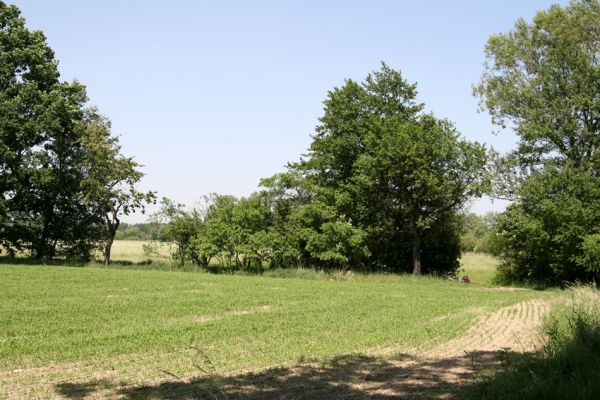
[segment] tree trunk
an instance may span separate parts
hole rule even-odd
[[[112,245],[114,241],[114,238],[115,234],[110,229],[107,236],[107,240],[104,249],[104,257],[103,264],[105,265],[110,265],[111,249]]]
[[[103,265],[109,265],[110,263],[111,252],[111,248],[113,244],[115,236],[120,224],[119,218],[114,217],[114,223],[107,215],[106,220],[106,224],[107,240],[105,244],[104,251],[104,256]]]
[[[413,275],[417,276],[422,274],[421,265],[421,237],[416,233],[414,234],[413,243],[412,257],[413,263]]]
[[[50,248],[49,237],[48,239],[50,229],[48,220],[50,219],[46,216],[42,218],[44,219],[41,237],[39,237],[33,241],[32,246],[33,251],[32,252],[33,257],[37,260],[41,260],[45,258],[52,258]]]

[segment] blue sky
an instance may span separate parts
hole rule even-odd
[[[62,80],[77,79],[86,85],[91,102],[113,121],[113,133],[120,135],[124,152],[145,165],[142,187],[191,206],[201,195],[214,192],[246,196],[257,188],[259,179],[282,171],[287,161],[297,160],[308,147],[329,89],[342,84],[345,78],[361,80],[383,62],[401,71],[408,82],[418,82],[419,99],[428,110],[451,120],[465,137],[486,143],[504,152],[514,147],[515,137],[508,131],[494,137],[487,113],[478,113],[477,101],[471,94],[471,86],[479,80],[483,67],[485,43],[490,34],[508,31],[520,16],[530,21],[536,11],[564,1],[525,0],[485,1],[366,1],[255,1],[51,0],[7,0],[20,8],[29,28],[43,30],[59,61]],[[483,199],[472,204],[473,211],[501,210],[504,204]],[[142,221],[142,215],[127,220]]]

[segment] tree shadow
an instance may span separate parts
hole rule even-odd
[[[60,266],[79,267],[83,267],[88,264],[88,262],[75,260],[71,260],[63,258],[42,259],[38,259],[27,257],[14,257],[6,255],[0,255],[0,264],[14,265],[33,266]]]
[[[98,380],[84,383],[62,383],[55,385],[55,389],[57,393],[67,398],[72,399],[78,399],[76,400],[85,399],[89,395],[95,392],[101,388],[108,388],[112,386],[111,382],[104,380]]]
[[[460,356],[441,359],[420,359],[404,354],[386,358],[361,355],[342,355],[322,363],[307,363],[230,376],[202,374],[203,366],[195,366],[202,375],[189,379],[184,379],[163,371],[171,379],[161,383],[113,388],[114,397],[124,399],[166,399],[181,400],[204,399],[268,400],[283,399],[370,399],[375,400],[398,399],[447,399],[462,398],[473,384],[480,371],[498,367],[509,353],[504,352],[475,352]],[[66,388],[73,399],[73,395],[88,394],[101,386],[91,382],[79,384],[63,383],[57,386],[57,391],[68,396]]]

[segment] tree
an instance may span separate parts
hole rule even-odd
[[[187,262],[192,262],[197,265],[204,266],[208,265],[212,255],[208,255],[204,252],[199,250],[195,242],[196,237],[204,230],[205,214],[196,209],[189,211],[185,209],[183,204],[179,204],[165,197],[161,199],[161,206],[160,210],[150,216],[149,222],[152,232],[152,239],[159,242],[169,242],[172,246],[171,259],[180,265],[184,265]],[[156,241],[145,246],[145,251],[152,252],[156,251],[155,247]]]
[[[246,198],[216,195],[207,198],[204,209],[193,215],[167,202],[160,214],[165,239],[175,241],[180,249],[185,249],[180,262],[190,261],[192,254],[201,255],[205,260],[218,259],[221,265],[246,268],[295,265],[322,268],[346,268],[376,270],[426,272],[454,272],[458,267],[460,223],[457,213],[467,199],[480,194],[486,183],[483,167],[486,161],[486,151],[481,145],[463,140],[449,122],[421,112],[423,105],[415,103],[416,86],[406,83],[400,73],[384,65],[380,70],[369,75],[362,84],[347,80],[343,87],[333,89],[325,103],[325,112],[306,158],[289,166],[289,171],[261,181],[262,190]]]
[[[493,122],[504,128],[510,123],[520,140],[518,152],[521,163],[537,165],[549,160],[562,164],[568,161],[577,167],[592,162],[597,164],[599,156],[597,150],[600,143],[600,64],[600,3],[595,0],[572,1],[568,7],[553,6],[548,10],[538,12],[530,24],[520,18],[512,30],[507,33],[490,36],[485,49],[486,57],[485,70],[479,83],[474,90],[481,100],[481,105],[490,112]]]
[[[28,251],[36,258],[52,257],[59,253],[70,257],[89,258],[95,246],[100,222],[97,215],[90,211],[82,201],[81,183],[83,176],[81,165],[83,150],[80,140],[83,133],[83,105],[87,100],[85,88],[77,82],[68,83],[59,81],[57,62],[41,31],[28,31],[17,7],[0,2],[0,229],[0,242],[12,252],[16,250]]]
[[[481,195],[485,187],[483,168],[486,162],[486,152],[483,146],[460,139],[452,124],[445,120],[440,120],[429,114],[424,114],[412,121],[407,122],[394,116],[384,121],[381,137],[373,151],[365,154],[357,161],[361,174],[358,178],[367,190],[380,192],[384,198],[384,203],[394,220],[404,220],[412,242],[412,258],[413,274],[418,275],[422,274],[421,261],[422,244],[426,232],[447,215],[455,213],[471,197]]]
[[[504,179],[497,179],[500,195],[516,200],[498,220],[496,244],[503,259],[501,274],[508,280],[531,280],[557,284],[567,281],[594,279],[595,239],[600,213],[597,202],[600,185],[599,153],[600,137],[600,5],[597,0],[573,1],[564,8],[557,6],[538,12],[531,23],[519,19],[512,31],[490,37],[486,47],[486,68],[479,85],[475,86],[475,94],[480,96],[482,106],[488,109],[494,123],[504,127],[511,125],[519,138],[519,149],[506,157],[497,159],[496,166]]]
[[[495,249],[494,246],[494,230],[498,213],[492,212],[487,212],[485,215],[479,215],[474,213],[470,213],[462,215],[462,226],[463,230],[461,236],[461,248],[463,252],[481,252],[494,254]]]
[[[560,284],[566,282],[599,280],[600,276],[593,262],[596,250],[593,240],[600,232],[600,180],[579,168],[568,167],[564,168],[548,167],[544,171],[533,174],[524,183],[520,190],[522,196],[518,201],[510,205],[505,213],[500,215],[495,229],[497,237],[497,250],[503,261],[500,267],[501,277],[507,281],[524,281],[543,282],[547,284]]]
[[[459,246],[436,249],[447,252],[444,258],[424,256],[423,250],[433,251],[432,237],[436,240],[447,238],[446,243],[458,243],[458,226],[453,215],[468,197],[481,194],[485,151],[482,146],[461,140],[449,122],[421,113],[424,106],[416,102],[416,85],[407,83],[400,73],[383,64],[381,70],[370,73],[361,84],[348,79],[344,85],[329,92],[324,111],[306,159],[292,167],[304,173],[314,201],[322,203],[320,210],[332,210],[313,221],[312,230],[320,234],[331,235],[333,240],[318,240],[322,253],[327,255],[327,245],[337,258],[354,266],[370,265],[374,268],[396,271],[411,269],[416,274],[422,273],[422,259],[432,260],[427,271],[448,271],[456,268]],[[347,226],[356,246],[365,245],[368,251],[345,251],[342,255],[335,239],[339,231],[331,226]]]
[[[291,169],[283,173],[279,173],[261,180],[260,185],[262,189],[261,194],[265,197],[267,206],[271,211],[271,221],[270,234],[265,237],[270,240],[271,254],[270,265],[285,268],[293,266],[300,267],[314,265],[313,254],[306,248],[307,244],[306,232],[311,233],[306,229],[311,226],[311,222],[306,220],[306,216],[312,214],[306,212],[313,200],[313,193],[309,187],[307,181],[301,172],[296,169]]]
[[[87,111],[85,121],[86,134],[82,136],[82,143],[85,150],[84,162],[86,175],[82,183],[88,205],[97,210],[104,218],[105,241],[103,262],[104,266],[110,264],[111,248],[123,215],[128,215],[137,211],[144,213],[146,204],[155,202],[156,194],[151,191],[143,193],[137,190],[135,186],[144,175],[138,168],[142,167],[130,157],[123,156],[117,137],[112,136],[110,131],[111,125],[109,120],[99,114],[93,108]]]

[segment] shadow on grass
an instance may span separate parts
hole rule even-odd
[[[111,260],[111,264],[107,266],[103,265],[101,260],[83,261],[74,260],[62,258],[42,259],[38,259],[26,257],[22,257],[0,256],[0,264],[13,265],[36,266],[53,266],[76,267],[99,267],[119,269],[127,268],[130,269],[148,269],[173,270],[178,267],[168,263],[160,263],[154,262],[150,259],[136,262],[125,260]],[[191,270],[193,268],[187,268]]]
[[[161,383],[135,386],[114,386],[102,395],[109,398],[132,399],[173,399],[177,400],[208,399],[270,400],[281,399],[440,399],[463,398],[465,393],[472,386],[479,370],[493,368],[501,363],[497,352],[478,352],[462,356],[440,359],[416,359],[407,355],[400,355],[390,358],[385,358],[362,355],[347,355],[335,357],[326,363],[304,364],[230,376],[204,374],[202,366],[195,366],[202,375],[190,378],[181,378],[162,370],[167,380]],[[56,386],[56,391],[69,398],[80,399],[82,394],[89,395],[95,390],[104,387],[106,382],[92,382],[83,383],[62,383]]]
[[[72,399],[85,399],[89,395],[95,392],[99,389],[104,388],[110,388],[111,386],[110,382],[103,380],[96,381],[85,383],[63,383],[56,385],[56,392],[61,395],[67,398]]]
[[[0,256],[0,264],[14,265],[37,266],[43,265],[48,266],[60,266],[83,267],[89,264],[88,262],[63,259],[59,258],[47,259],[37,259],[25,257]]]

